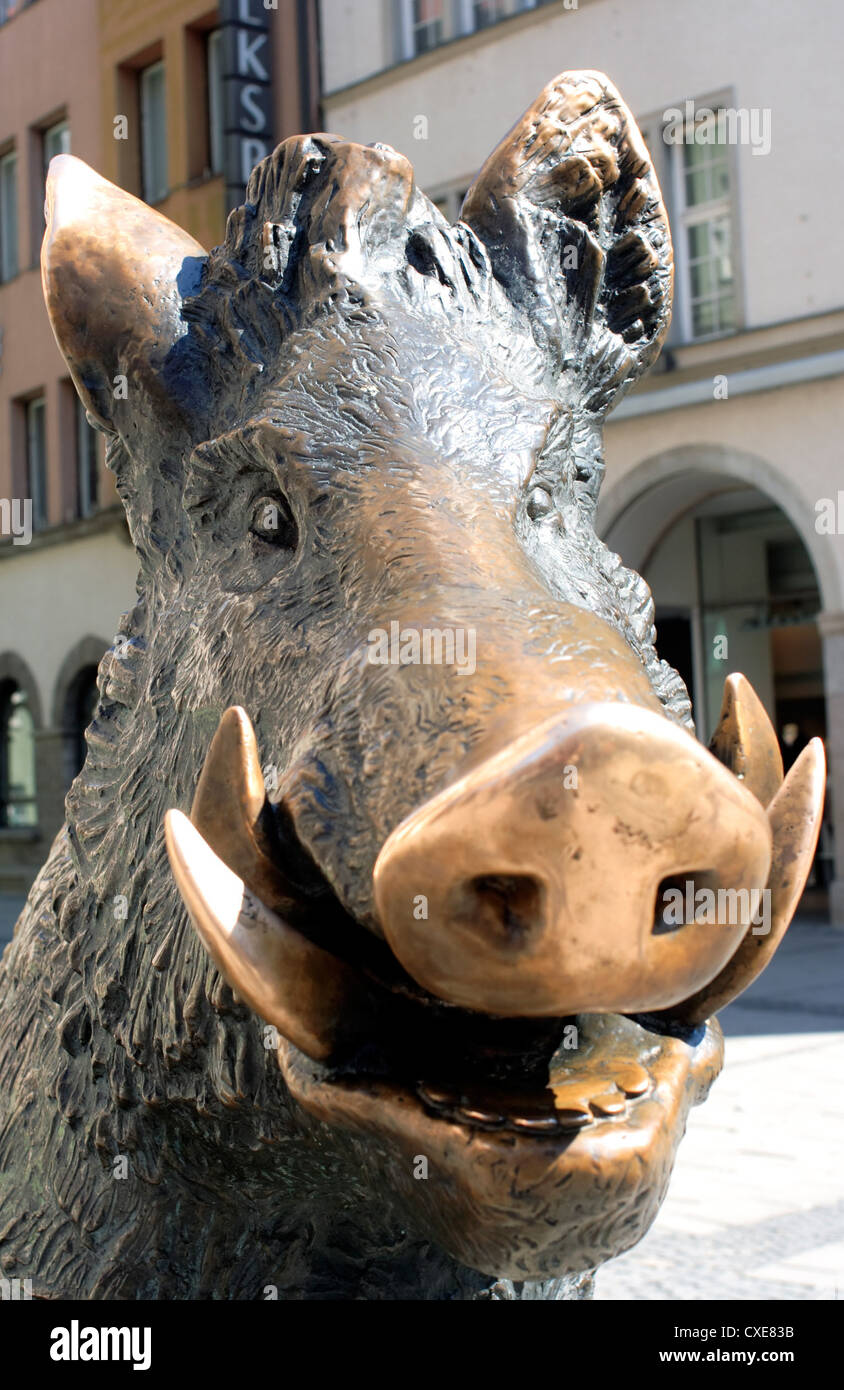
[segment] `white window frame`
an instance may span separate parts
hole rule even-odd
[[[140,112],[141,146],[142,195],[145,201],[152,204],[158,203],[166,197],[169,190],[168,152],[167,145],[167,99],[165,60],[161,59],[140,70],[138,77],[138,92]],[[149,88],[153,82],[160,79],[161,123],[161,132],[155,130],[153,116],[156,103],[150,100]],[[156,140],[160,134],[160,147],[156,152]]]
[[[6,152],[0,159],[0,283],[4,283],[14,278],[19,272],[18,209],[18,164],[17,151],[13,149]],[[12,198],[8,199],[7,188],[12,188]]]
[[[662,110],[649,112],[637,118],[637,124],[651,156],[668,216],[674,250],[675,278],[673,316],[665,344],[666,350],[707,342],[741,331],[744,326],[743,269],[740,254],[740,209],[736,155],[734,147],[728,147],[729,192],[727,198],[731,227],[731,251],[733,275],[734,328],[693,337],[688,248],[688,239],[683,214],[685,207],[683,162],[678,156],[683,146],[668,144],[664,137],[666,126],[664,111],[684,110],[683,100],[667,103]],[[732,89],[726,88],[716,93],[695,99],[695,109],[708,108],[714,111],[735,106],[735,96]],[[713,205],[708,203],[705,207],[708,214]]]
[[[705,146],[701,148],[724,148],[724,161],[728,178],[728,190],[724,196],[706,203],[689,205],[686,200],[686,168],[684,156],[686,146],[684,142],[671,146],[671,183],[678,235],[675,239],[675,251],[680,292],[679,304],[684,342],[695,343],[716,339],[733,333],[738,329],[739,311],[734,216],[733,180],[729,147]],[[725,216],[729,224],[730,260],[732,270],[731,289],[733,304],[733,322],[728,328],[718,327],[709,332],[696,333],[694,329],[689,231],[694,226],[715,221]]]

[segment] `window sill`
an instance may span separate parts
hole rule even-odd
[[[0,843],[35,843],[43,838],[41,829],[37,826],[30,827],[0,827]]]

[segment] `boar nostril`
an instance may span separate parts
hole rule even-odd
[[[656,894],[652,931],[653,935],[671,934],[695,922],[696,894],[703,889],[709,890],[717,896],[720,880],[718,874],[712,869],[700,870],[691,870],[666,876],[659,883]]]
[[[460,917],[485,941],[494,943],[497,947],[517,951],[523,948],[543,919],[543,888],[535,878],[525,875],[498,875],[491,874],[476,877],[463,884],[461,894]]]

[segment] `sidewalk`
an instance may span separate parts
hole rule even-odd
[[[706,1103],[692,1111],[666,1200],[651,1231],[635,1249],[602,1267],[595,1282],[597,1299],[670,1300],[795,1300],[844,1299],[844,932],[804,917],[793,923],[771,966],[744,995],[719,1016],[726,1036],[726,1064]]]

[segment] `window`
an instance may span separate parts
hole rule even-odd
[[[222,64],[222,30],[216,29],[208,34],[206,50],[208,93],[209,161],[211,173],[222,172],[224,159]]]
[[[37,808],[35,796],[35,747],[33,718],[28,706],[27,694],[12,680],[0,682],[0,826],[5,828],[34,826],[37,822]]]
[[[78,516],[83,518],[92,515],[99,503],[99,470],[97,433],[88,422],[85,408],[77,396],[75,405],[76,411],[77,510]]]
[[[732,221],[729,149],[716,114],[712,112],[694,124],[694,141],[675,145],[674,189],[676,196],[678,226],[676,230],[681,287],[681,301],[687,339],[696,339],[726,333],[736,328],[736,303],[732,247]]]
[[[168,166],[167,162],[165,65],[162,60],[141,70],[139,76],[142,182],[142,196],[149,203],[158,202],[166,196],[168,189]]]
[[[44,396],[31,399],[26,405],[26,448],[27,470],[27,493],[32,502],[33,529],[43,529],[47,524],[47,471],[46,448],[46,413]]]
[[[4,24],[29,5],[35,0],[0,0],[0,25]]]
[[[544,0],[400,0],[400,58],[411,58],[427,52],[447,41],[489,26],[520,12],[533,8]]]
[[[70,153],[70,129],[68,121],[63,119],[46,128],[43,132],[43,161],[45,178],[51,159],[58,155]]]
[[[17,191],[17,154],[12,150],[0,158],[0,281],[6,282],[18,274],[18,214]]]
[[[46,227],[43,187],[47,177],[51,160],[56,156],[70,153],[70,128],[67,119],[61,119],[44,128],[40,132],[42,159],[42,183],[38,191],[38,204],[40,211],[40,232],[42,237]],[[37,265],[41,248],[36,245],[33,249],[33,261]]]
[[[474,29],[479,29],[495,23],[514,11],[515,7],[507,3],[507,0],[473,0],[472,7],[472,17]]]
[[[446,30],[447,17],[445,13],[447,0],[410,0],[410,16],[411,54],[417,55],[428,51],[442,43],[447,35]]]

